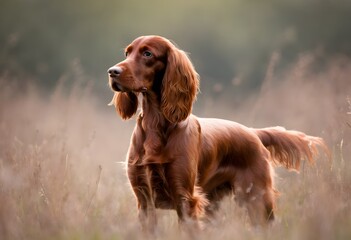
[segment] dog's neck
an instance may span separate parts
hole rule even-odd
[[[160,132],[167,132],[167,131],[169,127],[173,127],[174,124],[172,124],[165,118],[163,114],[160,105],[161,107],[160,99],[157,94],[151,91],[152,92],[147,92],[143,93],[142,102],[142,110],[141,114],[142,118],[142,125],[143,129],[148,131],[152,130]]]
[[[160,107],[160,103],[156,94],[152,92],[143,93],[142,102],[142,111],[139,116],[138,121],[138,126],[142,129],[145,154],[142,163],[160,163],[165,160],[159,156],[163,150],[172,131],[176,128],[176,124],[170,123],[164,116],[162,112]]]

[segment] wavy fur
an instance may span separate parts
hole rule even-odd
[[[234,122],[220,119],[199,118],[191,114],[192,106],[199,88],[199,78],[187,55],[165,38],[157,36],[144,36],[136,39],[126,48],[127,58],[115,66],[118,71],[110,71],[110,87],[116,91],[113,102],[122,118],[127,119],[134,115],[138,107],[137,94],[142,94],[142,110],[138,116],[127,156],[128,176],[137,201],[140,222],[145,230],[154,231],[156,220],[155,208],[176,210],[181,224],[192,222],[186,229],[199,228],[201,220],[205,217],[213,216],[223,196],[234,194],[236,201],[247,208],[251,221],[255,225],[265,225],[274,218],[275,198],[277,192],[274,188],[274,178],[273,164],[280,164],[289,169],[298,169],[303,158],[312,163],[317,155],[317,148],[321,147],[327,151],[327,147],[321,138],[310,136],[298,131],[288,131],[281,127],[253,129]]]

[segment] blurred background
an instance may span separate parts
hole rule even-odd
[[[123,59],[123,48],[135,38],[139,36],[152,34],[161,35],[173,40],[181,48],[190,53],[196,68],[202,78],[202,91],[214,95],[221,93],[232,94],[244,94],[248,91],[254,91],[261,87],[272,53],[279,53],[279,61],[275,70],[280,70],[292,63],[304,52],[309,51],[318,52],[319,65],[327,58],[336,54],[351,55],[351,33],[349,24],[351,20],[351,2],[346,0],[314,0],[310,1],[298,0],[274,0],[270,1],[222,0],[218,1],[186,0],[172,1],[154,0],[146,1],[130,0],[126,1],[110,0],[97,1],[89,0],[68,0],[56,1],[34,0],[2,0],[0,4],[0,71],[22,79],[34,79],[40,85],[46,88],[52,88],[65,73],[78,64],[86,76],[93,81],[95,86],[100,89],[106,89],[106,68]]]
[[[351,19],[351,2],[346,0],[322,1],[287,0],[267,1],[226,0],[214,1],[193,0],[165,1],[159,0],[143,1],[131,0],[127,1],[105,0],[101,1],[85,0],[66,0],[50,2],[43,0],[3,0],[0,4],[0,75],[18,78],[22,82],[30,81],[45,89],[52,90],[63,77],[68,85],[73,81],[68,76],[73,72],[94,85],[94,93],[106,102],[110,97],[107,86],[107,69],[124,58],[123,53],[124,47],[138,36],[152,34],[164,36],[174,41],[181,48],[188,52],[201,78],[201,92],[199,104],[195,109],[202,107],[201,111],[207,108],[203,104],[211,98],[215,100],[224,99],[231,106],[239,106],[251,95],[260,91],[265,80],[281,73],[300,60],[303,54],[313,55],[309,68],[316,72],[324,70],[331,58],[337,56],[349,57],[351,53],[351,33],[349,26]],[[275,77],[281,82],[283,78]]]
[[[60,239],[140,239],[134,199],[126,178],[124,162],[135,120],[122,121],[108,105],[113,95],[107,84],[107,68],[124,59],[124,47],[138,36],[155,34],[169,38],[189,54],[201,79],[201,91],[194,106],[195,114],[204,117],[226,118],[253,127],[262,127],[278,125],[323,137],[331,149],[333,162],[319,161],[316,166],[299,175],[278,169],[277,185],[282,194],[277,207],[278,222],[269,235],[250,233],[243,217],[228,198],[224,205],[232,211],[223,211],[218,223],[224,227],[203,235],[204,239],[239,237],[243,239],[336,239],[350,239],[351,207],[351,167],[348,160],[351,153],[351,0],[226,0],[210,1],[202,0],[150,1],[130,0],[62,0],[58,1],[36,0],[0,0],[0,239],[49,239],[55,236]],[[163,213],[160,221],[161,237],[179,239],[176,216]]]

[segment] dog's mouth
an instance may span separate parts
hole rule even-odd
[[[147,92],[148,88],[146,87],[141,86],[140,88],[132,90],[123,86],[117,82],[111,79],[110,86],[113,91],[118,92]]]
[[[121,85],[114,81],[112,81],[111,86],[112,90],[113,90],[117,92],[122,92],[122,88],[123,89]]]
[[[118,82],[117,79],[111,78],[110,79],[110,84],[109,84],[111,89],[116,92],[130,92],[131,90],[125,87]]]

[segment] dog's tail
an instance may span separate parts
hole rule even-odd
[[[303,159],[307,160],[311,163],[314,163],[314,159],[318,154],[318,148],[321,148],[325,153],[330,160],[330,153],[323,139],[318,137],[310,136],[298,131],[294,131],[288,130],[282,127],[269,127],[271,128],[255,129],[258,136],[262,142],[265,147],[270,151],[272,157],[271,159],[275,164],[279,164],[284,166],[289,169],[299,170],[301,160]]]

